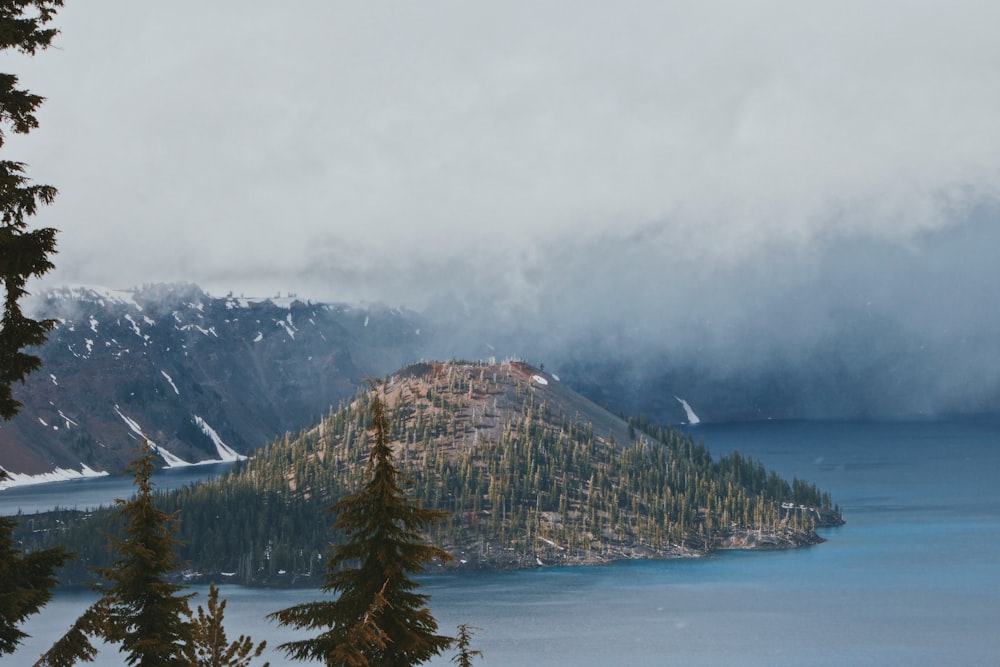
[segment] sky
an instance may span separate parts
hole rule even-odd
[[[789,364],[844,330],[848,339],[862,315],[916,346],[976,341],[966,352],[925,365],[977,370],[979,389],[993,391],[1000,373],[991,337],[1000,330],[993,286],[1000,284],[993,248],[1000,237],[1000,5],[992,1],[718,2],[347,3],[324,0],[142,3],[106,0],[96,3],[69,2],[59,13],[57,46],[32,58],[4,54],[0,66],[47,99],[34,133],[8,141],[5,158],[26,161],[33,179],[59,187],[60,197],[34,221],[60,229],[57,267],[43,284],[87,283],[119,288],[162,281],[192,281],[217,294],[265,295],[292,292],[318,300],[384,302],[491,324],[473,328],[483,341],[496,320],[527,338],[546,337],[552,349],[589,336],[609,348],[705,355],[719,376],[779,355]]]

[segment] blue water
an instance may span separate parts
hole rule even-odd
[[[898,665],[1000,665],[1000,484],[1000,422],[915,422],[879,423],[768,422],[732,425],[701,425],[696,429],[716,455],[736,448],[784,474],[815,481],[842,505],[848,524],[824,531],[827,543],[799,550],[762,553],[727,553],[705,559],[624,563],[598,567],[437,576],[424,580],[434,614],[446,633],[463,621],[481,627],[472,643],[485,654],[479,665]],[[229,633],[247,632],[274,645],[293,636],[261,619],[265,613],[320,596],[314,592],[225,587]],[[29,664],[89,601],[88,593],[64,592],[26,629],[37,636],[9,664]],[[124,664],[113,647],[101,653],[97,666]],[[450,665],[450,655],[437,658],[431,665]],[[287,664],[279,655],[271,658],[273,665]]]

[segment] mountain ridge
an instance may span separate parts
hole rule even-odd
[[[147,439],[159,447],[167,465],[219,460],[247,454],[286,431],[295,430],[327,411],[330,405],[354,393],[364,377],[387,372],[419,357],[421,321],[416,313],[381,306],[357,307],[344,304],[319,304],[291,297],[256,300],[232,296],[212,297],[193,284],[149,285],[131,290],[82,287],[53,290],[40,297],[37,310],[58,322],[46,343],[36,350],[44,364],[15,394],[25,405],[18,417],[0,424],[0,466],[23,479],[57,470],[120,472],[140,441]]]

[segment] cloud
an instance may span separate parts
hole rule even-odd
[[[806,246],[847,235],[902,241],[952,223],[951,208],[996,193],[1000,150],[1000,90],[992,3],[803,6],[794,2],[704,3],[692,8],[640,3],[540,3],[526,9],[435,2],[385,9],[324,2],[298,3],[295,11],[264,2],[179,3],[141,10],[120,0],[61,10],[59,49],[14,63],[28,85],[49,97],[40,129],[15,145],[38,178],[58,184],[64,194],[42,220],[63,229],[61,264],[67,277],[142,281],[149,272],[241,276],[248,264],[289,276],[316,247],[351,245],[377,262],[383,252],[441,259],[489,245],[527,251],[533,244],[620,228],[638,234],[653,224],[700,261],[729,264],[758,258],[779,243]],[[74,260],[111,239],[123,252],[84,266]]]
[[[438,2],[379,6],[317,1],[280,5],[256,1],[176,2],[156,7],[111,0],[92,6],[70,4],[60,12],[59,48],[31,59],[9,59],[27,86],[48,97],[39,130],[4,147],[38,179],[60,187],[61,197],[37,221],[62,229],[55,281],[121,285],[188,279],[216,292],[294,291],[327,300],[377,300],[511,323],[511,339],[579,326],[584,333],[552,337],[709,356],[719,378],[757,358],[796,360],[873,303],[895,336],[933,337],[947,311],[967,334],[993,329],[993,319],[962,303],[996,272],[975,239],[994,239],[1000,162],[1000,45],[994,35],[1000,9],[994,2],[803,3],[788,1],[677,3],[544,2],[523,6]]]

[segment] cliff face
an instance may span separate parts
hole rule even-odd
[[[22,477],[59,469],[120,472],[140,439],[148,438],[161,448],[166,463],[195,462],[247,454],[280,434],[316,420],[341,400],[354,394],[366,376],[378,376],[420,357],[420,322],[415,314],[386,308],[354,308],[343,305],[309,303],[290,297],[267,299],[213,298],[192,285],[170,285],[121,292],[83,288],[59,290],[46,295],[41,315],[59,321],[46,344],[36,350],[44,364],[15,394],[25,407],[11,422],[0,422],[0,466]]]

